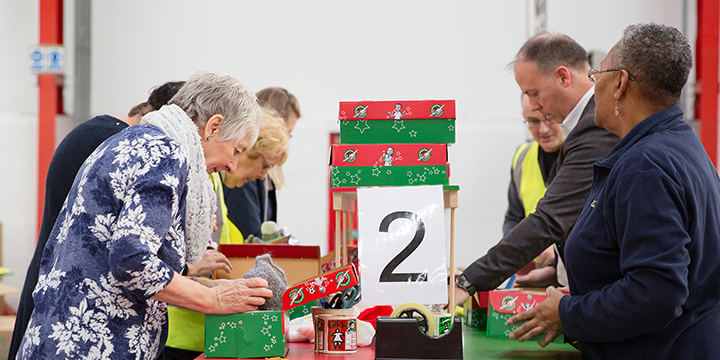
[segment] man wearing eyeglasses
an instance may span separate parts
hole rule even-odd
[[[560,256],[564,242],[580,214],[591,189],[593,164],[604,158],[618,141],[618,137],[594,125],[594,90],[592,81],[587,76],[590,69],[586,51],[567,35],[542,33],[529,39],[522,47],[513,62],[515,79],[523,93],[527,95],[531,111],[539,111],[549,122],[557,122],[566,138],[559,151],[554,177],[548,186],[543,197],[537,203],[536,210],[521,221],[482,257],[466,268],[462,275],[458,276],[454,289],[456,304],[464,303],[473,292],[493,289],[537,256],[550,245],[557,244]]]

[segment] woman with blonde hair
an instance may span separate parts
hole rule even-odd
[[[244,202],[232,201],[234,192],[242,189],[252,184],[266,180],[270,171],[280,166],[287,160],[290,134],[283,119],[272,109],[263,108],[263,119],[260,134],[256,143],[253,147],[240,157],[238,164],[238,171],[233,174],[222,174],[223,180],[225,201],[228,209],[227,218],[230,225],[230,242],[235,243],[242,242],[244,238],[252,234],[258,237],[262,237],[260,233],[250,232],[243,232],[242,228],[237,226],[233,213],[238,207],[255,209],[255,212],[245,215],[260,220],[261,208],[251,207],[260,204],[267,204],[267,199],[261,199],[265,192],[260,192],[256,198],[257,202]]]
[[[267,178],[248,181],[243,184],[234,184],[234,188],[227,186],[225,190],[225,201],[228,208],[228,217],[245,237],[252,235],[262,238],[261,224],[266,221],[277,221],[277,202],[276,191],[284,185],[284,178],[281,166],[273,166],[268,172]],[[295,96],[282,87],[271,87],[262,90],[257,93],[260,104],[264,108],[274,110],[284,121],[289,133],[292,132],[301,114],[299,104]]]

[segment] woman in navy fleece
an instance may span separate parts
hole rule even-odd
[[[720,359],[720,182],[717,171],[691,127],[683,119],[683,112],[677,104],[692,65],[692,52],[687,40],[677,29],[657,24],[640,24],[627,27],[622,38],[610,51],[599,70],[591,69],[588,74],[596,84],[596,124],[621,137],[620,141],[605,159],[595,165],[591,195],[566,243],[565,254],[571,296],[548,287],[548,299],[533,310],[514,316],[508,323],[531,319],[511,334],[511,338],[523,341],[541,333],[547,333],[542,346],[564,331],[567,338],[578,341],[584,354],[593,359]]]

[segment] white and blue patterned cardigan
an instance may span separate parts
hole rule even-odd
[[[43,255],[38,283],[33,294],[35,307],[17,359],[155,359],[167,338],[167,304],[150,299],[171,281],[175,272],[180,272],[185,262],[185,224],[188,166],[186,150],[154,125],[137,125],[128,128],[105,141],[86,161],[80,170],[52,232]]]

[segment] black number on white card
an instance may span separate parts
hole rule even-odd
[[[413,238],[409,244],[388,263],[381,273],[379,280],[381,282],[405,282],[409,281],[418,282],[427,282],[427,272],[421,273],[394,273],[393,271],[416,250],[424,239],[425,231],[425,226],[422,220],[414,213],[406,211],[398,211],[389,214],[382,220],[379,229],[380,232],[388,232],[390,223],[398,219],[406,219],[412,221],[415,225],[415,233]]]

